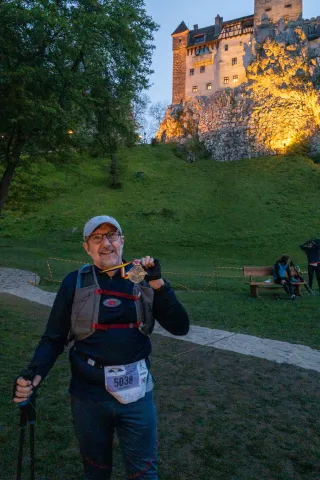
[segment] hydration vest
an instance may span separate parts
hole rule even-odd
[[[150,335],[154,328],[155,320],[153,316],[153,303],[154,293],[152,288],[144,281],[139,284],[134,284],[132,295],[120,292],[115,292],[101,289],[98,283],[94,266],[87,264],[80,268],[78,272],[76,288],[72,307],[70,341],[74,340],[77,341],[82,340],[90,336],[97,330],[106,330],[112,328],[137,328],[145,335]],[[99,324],[99,316],[100,300],[102,294],[109,294],[115,297],[125,298],[134,300],[136,308],[137,318],[137,322],[133,324]]]

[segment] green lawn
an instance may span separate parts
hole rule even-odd
[[[121,190],[111,190],[107,158],[65,158],[57,165],[52,164],[49,157],[36,164],[25,158],[25,168],[18,170],[3,217],[0,221],[0,266],[21,268],[36,272],[40,275],[42,289],[56,290],[64,275],[87,261],[82,245],[81,231],[86,220],[95,214],[108,213],[119,219],[125,233],[125,258],[130,259],[149,254],[160,258],[165,276],[171,281],[189,312],[192,323],[205,326],[300,343],[319,348],[320,340],[318,321],[320,310],[320,297],[305,296],[295,302],[288,302],[281,291],[283,301],[275,302],[271,291],[262,291],[260,301],[250,298],[247,280],[241,277],[243,265],[272,265],[281,254],[287,253],[305,269],[307,260],[298,245],[311,237],[320,237],[318,207],[320,203],[320,165],[302,156],[291,157],[281,156],[222,163],[217,163],[207,159],[200,159],[193,165],[176,156],[174,145],[160,145],[156,147],[141,146],[123,150],[119,155]]]
[[[165,480],[206,479],[227,480],[320,480],[320,374],[315,372],[234,353],[153,335],[153,350],[152,371],[156,379],[155,396],[159,419],[160,479]],[[1,358],[6,367],[0,377],[0,437],[1,451],[0,462],[1,480],[12,480],[15,476],[19,434],[19,411],[11,402],[12,385],[15,377],[29,360],[43,330],[49,308],[7,295],[0,295],[0,319],[2,327],[1,346]],[[81,480],[81,465],[72,427],[68,392],[69,372],[67,355],[63,354],[38,392],[36,434],[36,468],[37,480]],[[114,480],[124,479],[119,448],[115,441]],[[23,462],[24,478],[29,478],[28,449]]]

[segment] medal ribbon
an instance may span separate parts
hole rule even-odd
[[[119,265],[109,268],[100,272],[101,273],[106,273],[121,268],[121,276],[124,276],[124,267],[132,263],[132,261],[124,263],[123,263]]]

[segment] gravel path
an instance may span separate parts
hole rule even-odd
[[[187,336],[177,337],[170,334],[157,324],[154,333],[173,338],[194,343],[198,345],[209,346],[216,348],[235,352],[265,359],[279,363],[285,363],[320,372],[320,352],[309,347],[302,345],[267,339],[197,326],[192,325]],[[37,285],[40,279],[36,274],[22,270],[4,268],[0,268],[0,293],[5,293],[21,297],[34,302],[49,306],[52,306],[56,293],[42,291]]]
[[[40,280],[40,277],[34,273],[22,270],[6,268],[0,268],[0,293],[6,293],[21,297],[34,302],[49,306],[52,306],[56,293],[46,292],[37,287]]]

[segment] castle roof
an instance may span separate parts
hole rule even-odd
[[[210,41],[215,40],[218,38],[219,34],[216,35],[215,25],[211,26],[202,28],[190,31],[189,34],[188,42],[188,46],[192,46],[196,43],[203,43],[203,42],[196,42],[196,38],[200,36],[205,35],[204,43]]]
[[[189,30],[184,21],[183,20],[180,24],[172,34],[173,35],[181,33],[186,31]]]
[[[222,22],[219,29],[216,30],[215,25],[212,25],[198,29],[193,30],[189,30],[187,26],[183,20],[180,24],[172,34],[173,35],[189,31],[187,47],[191,47],[195,45],[200,45],[211,41],[218,40],[220,34],[224,27],[230,27],[231,25],[241,23],[243,28],[253,27],[254,23],[254,15],[249,15]],[[311,19],[315,21],[308,21],[309,25],[304,27],[306,33],[309,41],[316,39],[320,37],[320,26],[319,17],[316,19]],[[199,36],[201,36],[204,35],[203,41],[199,41]]]
[[[223,25],[229,25],[235,23],[240,23],[238,22],[244,23],[249,26],[253,25],[254,15],[248,15],[250,16],[245,16],[241,17],[231,20],[223,22]]]
[[[198,45],[202,43],[206,43],[215,40],[217,40],[224,26],[229,26],[241,22],[243,25],[243,27],[248,27],[253,26],[254,15],[250,15],[223,22],[222,23],[219,32],[214,25],[190,31],[188,41],[188,47],[193,46],[196,44]],[[203,42],[196,41],[197,37],[202,36],[200,35],[205,35]]]

